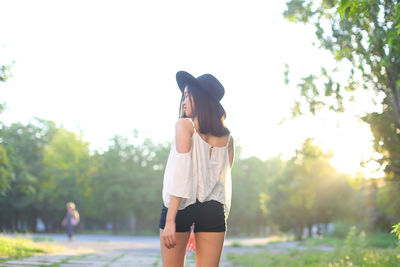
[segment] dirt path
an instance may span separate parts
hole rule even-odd
[[[0,266],[9,267],[14,266],[48,266],[71,267],[82,267],[86,266],[95,267],[100,267],[151,266],[156,267],[161,266],[159,243],[159,237],[147,237],[87,235],[77,236],[74,242],[65,241],[65,236],[61,235],[34,235],[33,238],[47,238],[54,241],[59,245],[63,246],[67,249],[62,252],[50,255],[32,257],[21,260],[8,261],[0,264]],[[226,257],[227,253],[253,253],[266,250],[270,253],[281,253],[286,252],[290,249],[295,249],[302,250],[307,248],[299,246],[298,242],[290,241],[270,244],[268,247],[262,246],[274,239],[273,238],[251,238],[227,239],[225,242],[220,267],[232,267]],[[187,252],[185,267],[195,267],[195,254],[192,252]],[[326,246],[320,246],[315,249],[330,250],[333,248]]]

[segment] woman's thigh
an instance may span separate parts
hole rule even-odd
[[[223,247],[225,236],[225,232],[195,232],[196,252],[196,267],[218,267]]]
[[[179,267],[184,266],[184,260],[186,252],[186,248],[190,233],[191,232],[176,232],[175,239],[176,237],[176,245],[174,248],[168,249],[164,244],[162,239],[161,238],[163,230],[164,229],[160,229],[160,244],[162,259],[163,267]]]

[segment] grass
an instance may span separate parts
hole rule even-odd
[[[54,241],[53,238],[47,237],[34,237],[31,239],[35,242],[50,242]]]
[[[158,265],[161,259],[160,255],[153,264],[153,267],[159,266]]]
[[[235,247],[243,247],[243,244],[237,241],[233,241],[235,242],[232,242],[230,246]]]
[[[120,255],[119,255],[111,260],[110,262],[105,265],[104,266],[104,267],[108,267],[109,266],[113,263],[122,258],[127,254],[124,253]]]
[[[229,237],[233,239],[231,243],[227,246],[234,247],[243,247],[252,248],[250,247],[257,248],[264,248],[274,244],[283,242],[290,241],[294,240],[295,239],[291,236],[285,235],[273,235],[275,236],[270,236],[268,239],[268,243],[264,243],[252,245],[248,245],[241,242],[242,240],[251,239],[251,237],[243,239],[244,238],[240,238],[236,240],[233,238],[238,238],[236,237]]]
[[[339,246],[341,246],[345,244],[345,240],[342,238],[340,238],[327,236],[325,237],[321,237],[309,238],[305,240],[300,241],[299,244],[305,246],[310,247],[322,245],[326,245],[334,247]]]
[[[63,250],[64,248],[55,245],[48,242],[43,242],[37,243],[30,239],[23,238],[19,237],[8,237],[0,235],[0,258],[15,258],[17,259],[34,255],[41,254],[58,252]]]
[[[351,254],[346,250],[337,249],[333,251],[318,251],[310,249],[302,251],[296,250],[291,250],[286,253],[272,254],[267,252],[262,252],[247,254],[236,254],[230,253],[226,256],[234,265],[237,264],[247,267],[283,266],[300,267],[317,267],[328,266],[332,267],[347,266],[363,266],[367,267],[378,266],[395,267],[400,265],[400,251],[393,249],[360,249],[356,254]]]
[[[380,232],[376,232],[368,235],[366,235],[364,243],[365,247],[376,248],[395,248],[399,242],[395,236],[387,233]],[[329,236],[321,237],[310,238],[299,242],[299,245],[309,246],[309,247],[321,245],[328,245],[333,247],[342,246],[346,245],[346,239]]]
[[[64,264],[68,263],[68,261],[75,259],[81,259],[86,257],[90,254],[83,254],[85,255],[71,256],[70,256],[61,260],[61,261],[54,263],[50,265],[45,265],[43,266],[54,267],[60,267]],[[42,267],[42,265],[40,266]]]
[[[396,247],[399,243],[395,235],[382,232],[378,232],[371,235],[367,235],[366,237],[366,241],[367,245],[371,247],[388,248],[392,248]]]
[[[285,252],[281,253],[273,253],[268,250],[272,247],[270,245],[265,246],[265,251],[255,253],[241,254],[228,253],[227,257],[234,265],[238,265],[246,267],[271,266],[301,266],[310,267],[327,266],[331,267],[358,266],[382,266],[389,267],[400,266],[400,247],[399,242],[394,236],[387,233],[376,233],[367,235],[356,228],[352,228],[345,239],[341,238],[333,237],[314,238],[300,241],[298,245],[300,247],[306,248],[305,250],[295,249],[289,249]],[[332,251],[322,251],[315,248],[321,245],[327,245],[333,247]]]

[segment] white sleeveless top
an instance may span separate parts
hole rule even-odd
[[[176,149],[175,138],[173,139],[164,175],[163,188],[162,193],[164,205],[169,208],[170,196],[173,195],[182,198],[178,209],[181,210],[190,205],[195,203],[197,198],[201,202],[215,200],[225,205],[226,218],[229,213],[231,202],[232,183],[231,180],[231,168],[229,160],[228,146],[231,138],[230,135],[226,146],[222,147],[218,147],[212,146],[202,139],[195,129],[194,124],[191,118],[186,118],[191,121],[194,129],[194,133],[192,137],[192,146],[191,151],[184,153],[179,153]],[[212,148],[211,153],[210,157],[210,148]]]

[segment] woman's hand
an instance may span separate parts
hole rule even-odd
[[[162,235],[163,241],[165,246],[169,249],[174,248],[176,245],[175,233],[176,231],[176,225],[174,221],[170,221],[170,222],[167,221],[164,228]]]

